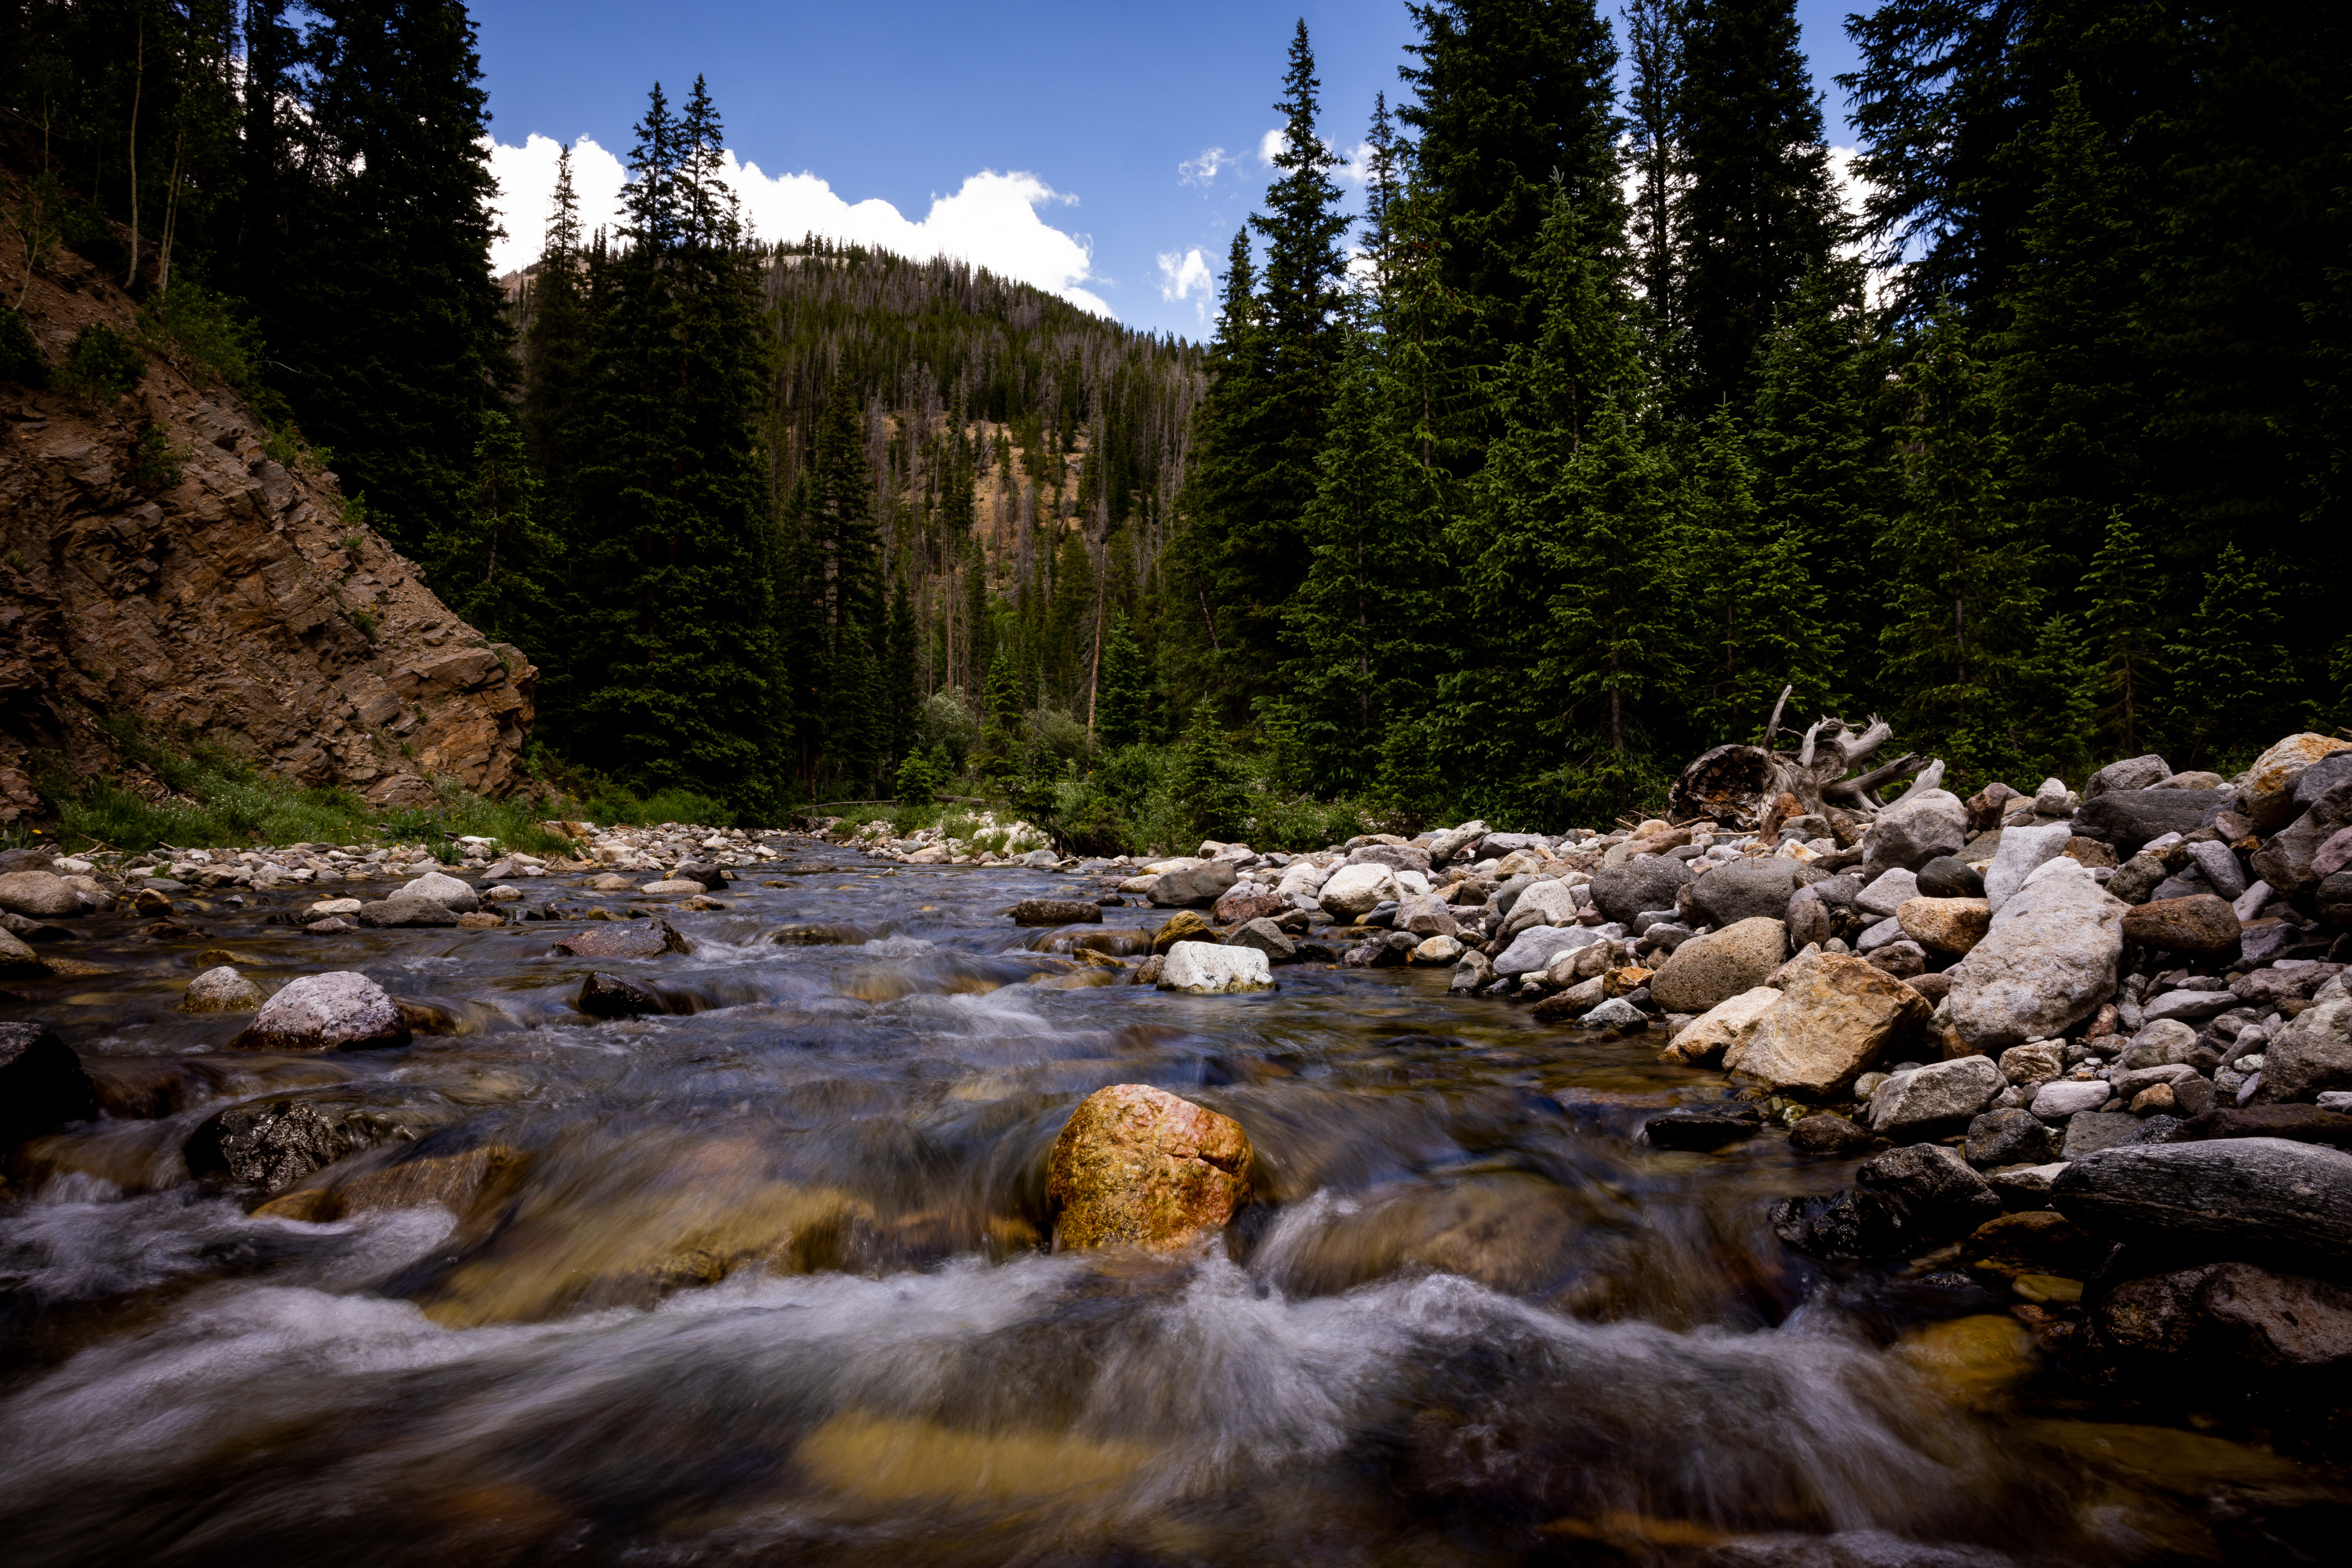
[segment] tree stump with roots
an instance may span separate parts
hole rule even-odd
[[[1705,818],[1740,829],[1759,829],[1768,817],[1802,814],[1825,815],[1831,806],[1867,816],[1885,808],[1876,792],[1890,783],[1917,773],[1912,788],[1933,788],[1941,781],[1942,763],[1912,752],[1865,769],[1865,765],[1893,736],[1893,728],[1875,714],[1858,731],[1841,718],[1824,716],[1808,729],[1796,751],[1774,750],[1780,711],[1777,709],[1762,746],[1737,743],[1716,746],[1687,763],[1669,793],[1668,816],[1676,822]],[[1783,795],[1794,797],[1798,814],[1774,809]]]

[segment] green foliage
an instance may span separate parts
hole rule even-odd
[[[2275,735],[2290,666],[2279,638],[2281,621],[2270,574],[2232,545],[2225,546],[2205,577],[2205,590],[2180,637],[2167,651],[2177,676],[2170,721],[2175,742],[2185,746],[2190,765],[2210,766],[2248,757]]]
[[[30,331],[18,309],[0,307],[0,380],[36,389],[48,384],[49,370]]]
[[[941,788],[944,782],[928,756],[921,753],[911,753],[899,764],[893,784],[893,794],[902,803],[928,804]]]
[[[2095,723],[2095,742],[2102,754],[2128,757],[2143,754],[2154,742],[2161,665],[2155,592],[2159,581],[2154,561],[2127,519],[2119,510],[2108,517],[2103,542],[2093,559],[2084,584],[2088,602],[2086,647],[2092,667],[2089,697]]]
[[[1125,615],[1115,616],[1105,645],[1100,687],[1094,712],[1097,744],[1112,751],[1147,738],[1150,697],[1148,669],[1141,648],[1133,637]]]
[[[64,365],[52,375],[53,384],[86,408],[94,409],[120,399],[136,386],[145,370],[145,356],[137,344],[101,321],[84,326],[74,337]]]
[[[717,798],[688,789],[672,786],[641,796],[622,786],[607,784],[598,788],[582,805],[582,818],[598,823],[645,826],[677,823],[728,827],[737,825],[737,815],[728,804]]]
[[[1170,784],[1173,808],[1179,816],[1187,837],[1232,841],[1241,837],[1245,815],[1246,800],[1239,766],[1212,704],[1204,698],[1195,708],[1180,742]]]
[[[256,324],[239,314],[232,300],[184,277],[141,314],[140,323],[143,342],[195,380],[207,374],[243,393],[256,390],[263,349]]]
[[[180,482],[184,463],[193,456],[193,448],[173,442],[166,429],[161,425],[150,424],[131,449],[131,481],[139,488],[152,491],[173,488]]]
[[[526,455],[521,432],[503,412],[484,413],[474,456],[474,479],[460,516],[428,534],[423,552],[428,574],[447,606],[478,629],[496,639],[534,647],[547,646],[550,612],[548,579],[553,571],[557,543],[537,521],[540,485]]]

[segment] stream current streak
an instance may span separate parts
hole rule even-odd
[[[1283,968],[1276,994],[1194,999],[1114,983],[996,911],[1074,887],[1045,873],[876,867],[822,847],[730,888],[728,911],[674,915],[693,953],[595,963],[551,955],[562,924],[309,938],[261,919],[306,897],[188,910],[202,935],[134,943],[131,918],[94,921],[72,952],[105,977],[35,984],[0,1014],[50,1022],[112,1087],[159,1112],[37,1142],[0,1215],[0,1534],[12,1563],[1474,1563],[1537,1561],[1948,1565],[2242,1559],[2275,1520],[2340,1508],[2342,1480],[2210,1436],[2054,1415],[2007,1300],[1953,1278],[1830,1280],[1784,1254],[1761,1220],[1770,1197],[1841,1184],[1851,1167],[1797,1162],[1778,1136],[1708,1155],[1652,1152],[1637,1135],[1649,1113],[1727,1094],[1723,1082],[1655,1063],[1656,1039],[1542,1029],[1506,1005],[1447,999],[1445,973]],[[1256,1146],[1258,1201],[1221,1241],[1173,1258],[1049,1252],[1045,1154],[1078,1099],[1120,1081],[1154,1084],[1237,1119]],[[190,1179],[180,1147],[205,1119],[240,1100],[299,1102],[380,1142],[346,1169],[428,1159],[476,1175],[458,1205],[378,1206],[317,1222],[248,1210],[257,1194]],[[173,1011],[203,952],[223,947],[269,985],[303,972],[360,968],[446,1028],[397,1053],[268,1059],[224,1050],[243,1021]],[[655,990],[669,1014],[600,1024],[570,1005],[591,967]],[[1107,910],[1111,933],[1160,916]]]

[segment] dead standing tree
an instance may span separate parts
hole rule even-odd
[[[1681,772],[1668,798],[1669,816],[1677,821],[1705,817],[1733,826],[1755,829],[1769,816],[1830,814],[1832,809],[1869,816],[1885,808],[1876,792],[1891,783],[1917,773],[1912,789],[1937,787],[1943,773],[1942,762],[1909,752],[1871,767],[1865,765],[1894,736],[1893,727],[1874,714],[1859,731],[1841,718],[1823,716],[1806,730],[1795,752],[1773,749],[1790,689],[1784,689],[1760,746],[1739,743],[1717,746],[1696,758]],[[1793,797],[1798,811],[1776,810],[1783,795]]]

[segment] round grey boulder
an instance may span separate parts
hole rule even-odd
[[[1695,878],[1686,862],[1658,855],[1644,855],[1598,873],[1590,886],[1593,900],[1609,921],[1630,923],[1643,910],[1675,907],[1675,894]],[[1782,895],[1781,909],[1785,910],[1786,895]]]
[[[266,1000],[259,987],[231,966],[222,965],[205,971],[190,982],[179,1010],[191,1014],[238,1013],[257,1011]]]
[[[313,1052],[341,1048],[391,1048],[409,1045],[412,1035],[396,1005],[380,986],[364,975],[352,971],[299,977],[264,1003],[255,1022],[232,1043],[241,1048],[293,1052]]]

